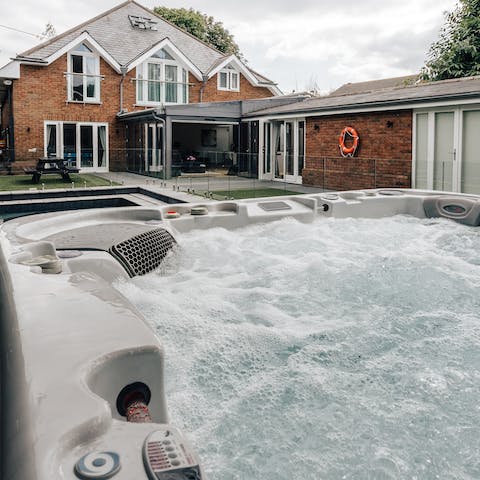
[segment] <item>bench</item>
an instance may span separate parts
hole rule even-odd
[[[37,163],[36,168],[24,168],[24,172],[27,174],[32,174],[32,183],[38,184],[43,174],[59,174],[65,182],[71,182],[70,173],[78,173],[80,169],[76,168],[68,167],[65,163],[64,159],[56,158],[40,158]]]

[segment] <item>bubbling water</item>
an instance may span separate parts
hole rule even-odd
[[[140,309],[165,344],[167,397],[172,421],[190,434],[210,480],[375,479],[480,479],[480,319],[480,230],[444,220],[423,220],[399,216],[385,219],[321,219],[307,226],[292,219],[230,231],[219,229],[193,232],[180,237],[181,247],[170,258],[164,271],[119,284],[118,288]]]

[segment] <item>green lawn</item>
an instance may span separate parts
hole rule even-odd
[[[71,183],[63,181],[60,175],[54,174],[43,175],[39,184],[32,184],[32,175],[10,175],[0,176],[0,191],[27,190],[31,188],[42,189],[42,182],[45,189],[62,188],[71,188]],[[92,174],[70,174],[70,176],[75,185],[75,188],[83,188],[85,185],[85,181],[87,187],[110,186],[110,181],[104,179]],[[113,183],[113,185],[118,185],[117,183]]]
[[[223,199],[226,197],[236,199],[258,198],[263,197],[281,196],[290,195],[297,195],[301,193],[288,190],[272,188],[260,188],[258,189],[245,189],[241,190],[221,191],[214,191],[212,192],[216,199],[217,198]]]

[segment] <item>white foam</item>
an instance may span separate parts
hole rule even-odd
[[[323,219],[307,226],[290,219],[236,231],[217,229],[190,233],[180,239],[181,247],[170,261],[170,275],[151,274],[119,285],[119,289],[143,312],[166,344],[167,394],[172,421],[188,431],[199,452],[210,480],[239,479],[278,480],[282,479],[435,478],[480,478],[480,408],[480,324],[478,320],[480,275],[480,230],[441,220],[420,220],[402,216],[380,220],[358,219]]]

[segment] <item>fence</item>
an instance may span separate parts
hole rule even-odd
[[[76,164],[84,173],[108,166],[109,171],[124,171],[143,175],[147,178],[139,182],[153,181],[165,183],[170,188],[179,190],[199,192],[203,195],[222,198],[232,196],[232,192],[238,190],[250,190],[253,196],[259,191],[266,188],[288,191],[297,191],[314,187],[318,190],[331,191],[376,188],[408,188],[412,186],[412,162],[408,159],[385,159],[356,157],[350,158],[314,156],[304,156],[275,154],[266,160],[262,154],[242,153],[207,149],[189,153],[195,158],[188,161],[188,152],[172,151],[172,164],[165,169],[162,149],[145,148],[121,149],[109,148],[107,165],[105,152],[84,148],[70,161]],[[456,187],[452,162],[434,162],[434,170],[429,172],[431,182],[427,181],[427,166],[417,167],[415,174],[415,187],[428,188],[429,183],[434,189],[451,191],[459,189],[467,193],[480,193],[480,178],[464,169],[458,184],[460,188]],[[21,173],[24,165],[28,163],[33,164],[43,153],[43,148],[32,149],[25,162],[13,162],[13,172]],[[6,174],[6,161],[2,172]],[[84,168],[93,164],[93,169]]]

